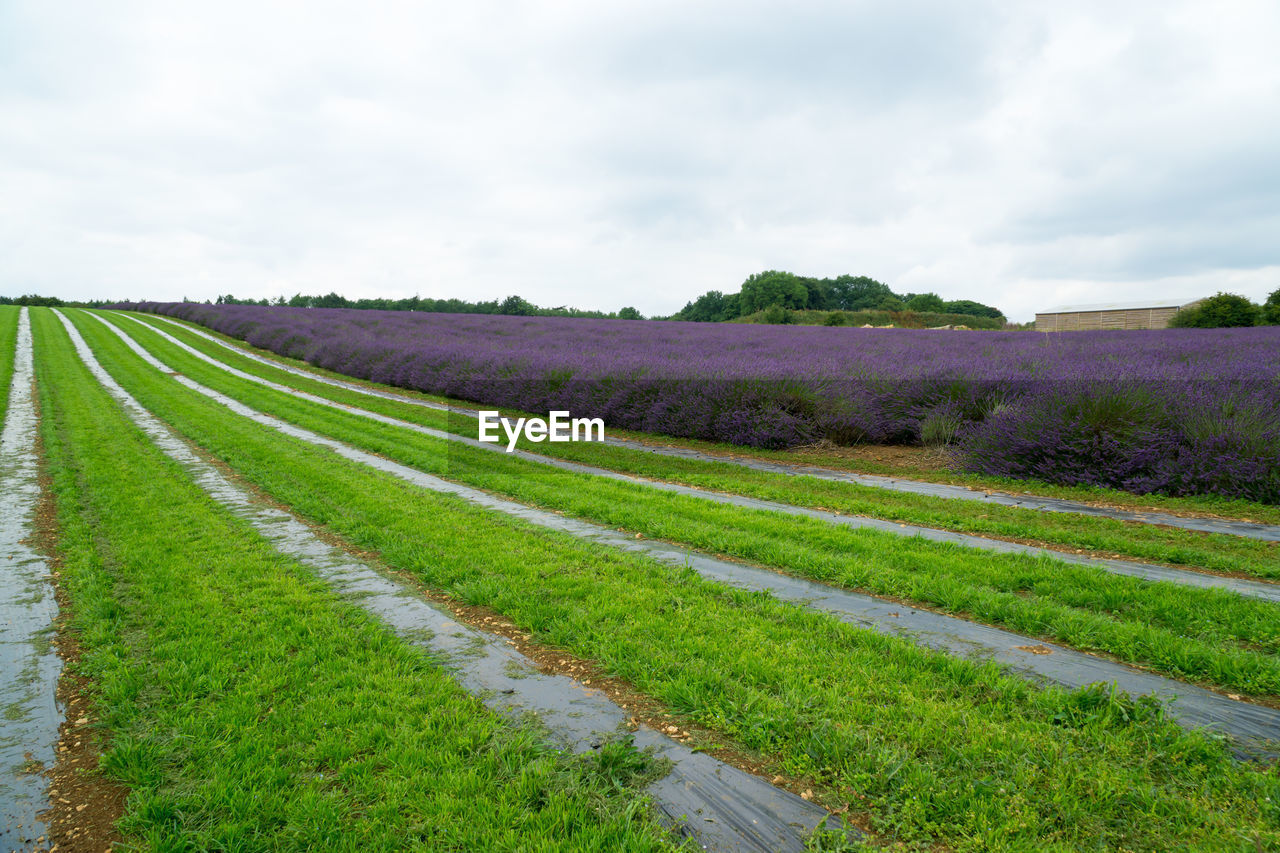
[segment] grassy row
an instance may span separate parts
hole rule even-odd
[[[717,453],[743,455],[783,462],[803,462],[864,473],[933,481],[1083,501],[1140,509],[1150,509],[1178,513],[1202,513],[1280,524],[1280,508],[1250,501],[1211,495],[1179,496],[1141,495],[1103,487],[1072,486],[967,473],[947,469],[923,470],[917,467],[814,449],[774,451],[692,439],[679,439],[621,430],[611,430],[612,434],[644,440],[658,439],[664,443]],[[439,402],[451,402],[445,398],[388,386],[381,386],[321,368],[265,350],[256,350],[257,354],[278,362],[305,369],[318,375],[396,391],[423,399]],[[208,329],[201,330],[220,339],[248,349],[246,342]],[[138,318],[171,332],[175,326],[143,314],[135,314]],[[193,336],[185,339],[192,343],[200,338]],[[174,320],[179,324],[195,326],[184,321]]]
[[[7,409],[11,381],[20,308],[16,306],[0,306],[0,428],[3,425]]]
[[[91,679],[96,706],[110,743],[102,762],[107,773],[132,788],[121,828],[130,839],[152,849],[372,850],[421,845],[434,849],[533,850],[657,850],[667,843],[632,791],[620,790],[606,768],[550,750],[533,727],[513,727],[462,691],[450,677],[354,606],[341,601],[304,568],[277,553],[247,525],[209,500],[127,420],[80,363],[60,325],[47,309],[35,309],[42,429],[58,508],[65,583],[84,655],[78,668]]]
[[[733,464],[667,457],[638,450],[594,444],[546,444],[536,445],[536,452],[646,477],[795,504],[997,537],[1038,542],[1052,547],[1096,551],[1149,561],[1280,579],[1280,543],[1268,542],[1104,519],[916,495],[845,483],[752,470]],[[143,315],[146,320],[201,351],[240,370],[335,401],[426,426],[476,436],[474,420],[401,402],[373,397],[293,375],[230,352],[187,331]],[[128,331],[139,329],[135,322],[115,321]]]
[[[1151,582],[1039,557],[990,553],[870,530],[854,530],[811,519],[722,505],[626,483],[566,471],[425,436],[306,401],[230,375],[187,354],[145,330],[134,329],[139,340],[174,369],[251,405],[294,423],[429,472],[589,520],[747,560],[840,586],[908,599],[1081,649],[1102,651],[1171,675],[1261,697],[1280,696],[1280,606],[1222,591]],[[83,317],[80,324],[95,346],[106,347],[124,357],[125,346],[95,322]]]
[[[1072,850],[1084,848],[1253,850],[1253,843],[1280,843],[1280,784],[1273,771],[1233,763],[1221,743],[1158,718],[1148,706],[1096,691],[1040,690],[995,668],[939,654],[754,594],[703,581],[694,572],[577,540],[420,489],[249,421],[159,375],[100,328],[91,340],[109,370],[150,409],[281,502],[380,558],[465,602],[495,608],[538,641],[591,659],[686,718],[711,728],[726,744],[755,754],[767,770],[808,777],[819,796],[849,803],[887,837],[923,843],[937,841],[957,850]]]

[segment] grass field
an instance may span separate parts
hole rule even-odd
[[[14,350],[18,325],[20,308],[13,306],[0,306],[0,423],[2,423],[8,404],[9,389],[13,368]]]
[[[565,757],[542,743],[536,728],[513,727],[487,711],[438,668],[331,593],[306,570],[278,555],[244,524],[214,505],[129,422],[76,360],[53,314],[40,310],[34,319],[44,436],[57,506],[64,577],[84,655],[79,671],[92,681],[102,724],[113,734],[102,768],[132,790],[121,830],[156,848],[362,849],[399,847],[407,842],[477,849],[660,849],[666,846],[654,824],[589,763]]]
[[[546,655],[586,662],[656,716],[692,733],[690,743],[808,796],[868,832],[869,846],[966,850],[1258,850],[1280,845],[1280,779],[1274,762],[1238,762],[1222,735],[1183,729],[1152,703],[1097,687],[1074,691],[1042,687],[990,664],[939,653],[790,604],[702,579],[689,569],[585,541],[418,487],[242,417],[148,365],[107,328],[81,311],[66,312],[106,369],[147,410],[265,499],[316,525],[325,537],[456,606],[480,608]],[[146,848],[295,849],[663,849],[671,845],[640,790],[660,769],[632,752],[610,763],[559,753],[532,721],[519,725],[486,709],[435,662],[396,637],[199,490],[183,468],[162,455],[84,368],[53,311],[32,309],[42,430],[72,623],[105,743],[102,770],[131,791],[119,827],[126,840]],[[1051,559],[993,553],[721,504],[470,448],[261,387],[193,357],[134,322],[112,319],[171,370],[290,423],[452,481],[627,532],[996,625],[1134,663],[1178,679],[1269,702],[1280,701],[1280,607],[1231,593],[1142,581]],[[906,495],[601,446],[543,444],[539,449],[608,469],[777,501],[1258,577],[1280,578],[1276,543]],[[331,400],[448,432],[469,428],[441,412],[365,396],[273,370],[158,323],[195,347],[246,372]],[[0,359],[10,362],[17,313],[0,311]]]

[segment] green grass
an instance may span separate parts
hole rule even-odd
[[[150,849],[298,850],[455,849],[488,850],[658,850],[667,844],[634,790],[619,789],[613,771],[551,750],[534,726],[515,726],[485,709],[430,661],[271,547],[249,527],[206,497],[130,423],[80,364],[61,326],[47,309],[35,309],[37,364],[44,438],[61,528],[63,575],[83,653],[78,670],[91,679],[94,701],[108,740],[102,769],[132,789],[120,827],[130,841]]]
[[[242,380],[186,354],[152,334],[137,329],[139,340],[176,370],[260,410],[419,469],[577,517],[757,563],[839,586],[907,599],[1036,637],[1142,664],[1167,675],[1258,697],[1276,698],[1280,690],[1280,606],[1228,592],[1146,581],[1040,557],[991,553],[871,530],[853,530],[812,519],[722,505],[584,474],[574,473],[422,435],[316,404]],[[79,325],[93,344],[125,357],[125,346],[93,320],[80,318]]]
[[[493,607],[540,642],[597,661],[609,674],[626,679],[681,718],[701,723],[724,742],[755,754],[769,771],[805,777],[821,797],[850,804],[887,838],[967,850],[1075,850],[1084,848],[1254,850],[1254,844],[1280,844],[1280,784],[1274,769],[1234,764],[1220,742],[1156,718],[1150,706],[1095,691],[1041,690],[996,668],[942,655],[755,594],[704,581],[688,570],[586,543],[423,490],[241,418],[144,365],[111,335],[86,319],[81,322],[108,369],[146,406],[270,495],[352,543],[467,603]]]
[[[0,306],[0,428],[2,428],[7,410],[11,381],[20,308],[16,306]]]
[[[590,444],[542,444],[534,446],[538,453],[650,478],[788,503],[1008,539],[1024,540],[1073,551],[1083,550],[1172,565],[1280,579],[1280,544],[1225,535],[1214,535],[1106,519],[923,496],[813,478],[755,471],[728,463],[672,458],[632,449]],[[374,397],[298,377],[239,356],[174,326],[141,314],[143,318],[199,350],[241,370],[331,400],[430,427],[475,437],[475,422],[466,417]],[[134,322],[115,320],[127,332],[151,338]]]
[[[1211,495],[1187,496],[1141,495],[1105,487],[1072,486],[975,474],[944,468],[928,471],[917,467],[817,451],[773,451],[694,439],[687,439],[610,429],[611,435],[730,455],[744,456],[790,463],[814,464],[841,470],[971,486],[978,488],[1026,493],[1135,509],[1241,518],[1280,525],[1280,507]],[[277,362],[306,370],[322,377],[334,378],[435,402],[458,403],[442,397],[369,382],[317,367],[305,362],[248,346],[244,341],[174,318],[169,318],[182,325],[197,328],[222,340]],[[165,330],[219,358],[227,352],[187,332],[175,331],[175,326],[148,315],[130,312],[132,316]],[[243,362],[261,369],[261,365],[247,359]],[[474,402],[461,402],[465,406],[476,406]],[[254,372],[238,363],[242,370]],[[517,415],[530,414],[512,411]]]

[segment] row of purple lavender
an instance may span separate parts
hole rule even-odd
[[[1180,495],[1205,492],[1280,504],[1280,328],[1059,333],[922,331],[521,317],[145,302],[118,306],[184,318],[266,349],[351,376],[490,405],[539,412],[563,408],[580,416],[601,417],[612,427],[776,449],[815,441],[949,444],[968,469],[989,474]]]

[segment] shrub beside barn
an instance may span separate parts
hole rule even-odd
[[[1198,300],[1189,304],[1166,300],[1151,301],[1069,306],[1061,306],[1037,313],[1035,327],[1036,331],[1064,331],[1118,329],[1166,329],[1172,317],[1182,308],[1197,304]]]

